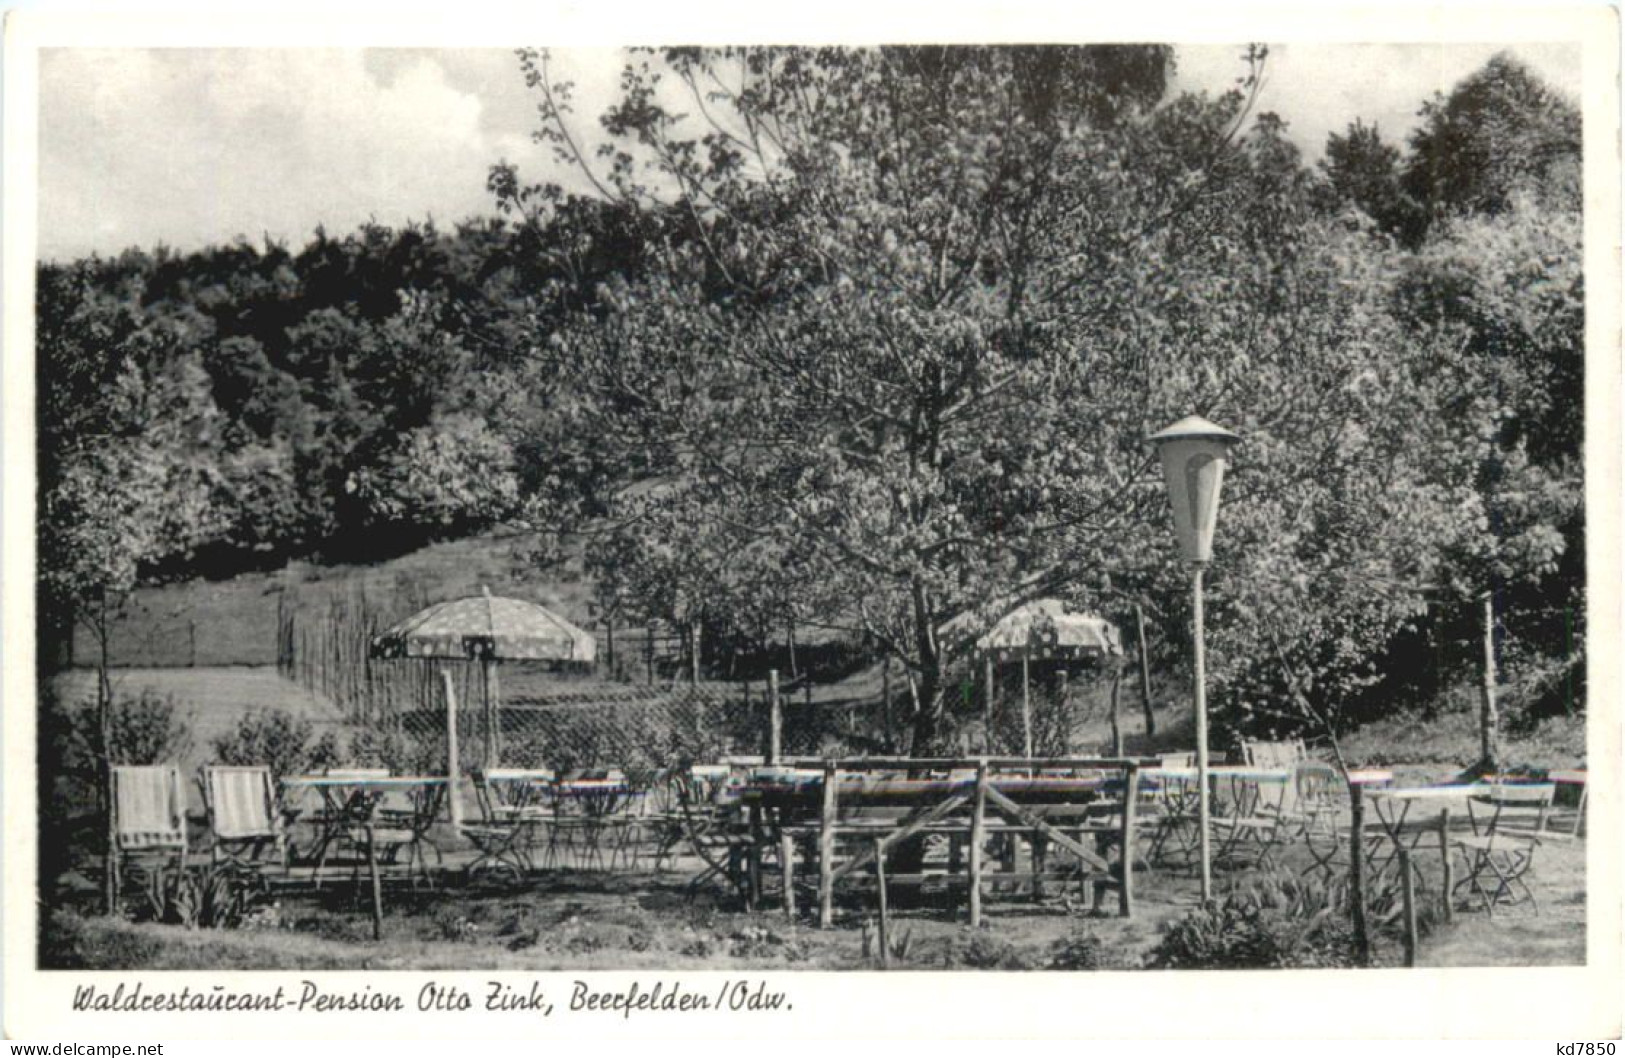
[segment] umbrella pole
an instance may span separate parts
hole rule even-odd
[[[451,823],[454,828],[460,828],[463,822],[458,787],[458,778],[460,767],[457,721],[457,702],[450,670],[441,669],[447,714],[446,724],[447,744],[447,797]]]
[[[1029,661],[1027,655],[1023,652],[1022,661],[1022,695],[1021,702],[1024,742],[1024,755],[1031,759],[1034,755],[1034,748],[1031,709],[1028,689],[1029,669]]]
[[[485,706],[485,729],[486,768],[494,768],[500,766],[500,732],[498,728],[498,704],[500,696],[495,658],[487,658],[482,661],[482,677]]]

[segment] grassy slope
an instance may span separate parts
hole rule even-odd
[[[115,696],[135,696],[147,691],[173,700],[192,731],[193,745],[189,757],[178,762],[188,776],[209,757],[214,740],[233,730],[242,716],[258,711],[280,709],[313,721],[319,734],[326,729],[347,730],[345,719],[330,701],[280,677],[273,667],[225,667],[188,669],[120,669],[112,675]],[[95,673],[90,670],[71,670],[58,676],[59,700],[69,707],[95,700]]]
[[[245,574],[224,581],[191,581],[139,590],[112,636],[111,654],[115,665],[138,667],[265,665],[275,663],[278,595],[286,592],[312,607],[362,590],[378,601],[416,596],[430,603],[477,593],[483,585],[498,594],[512,594],[536,600],[578,623],[587,623],[590,587],[573,568],[542,576],[527,562],[525,534],[491,534],[434,544],[407,555],[374,564],[323,566],[298,561],[277,572]],[[73,658],[76,665],[95,664],[95,643],[82,629],[76,629]]]

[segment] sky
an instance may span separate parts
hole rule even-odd
[[[163,244],[184,251],[241,237],[303,244],[318,225],[340,234],[370,220],[393,226],[431,218],[442,225],[494,211],[485,178],[493,162],[511,160],[531,182],[553,175],[550,153],[530,140],[537,114],[512,52],[499,49],[71,49],[40,52],[39,253],[49,260]],[[1579,51],[1570,45],[1314,45],[1273,45],[1258,109],[1279,114],[1308,158],[1319,158],[1328,132],[1340,131],[1355,117],[1375,123],[1390,142],[1402,142],[1423,102],[1481,66],[1496,50],[1510,50],[1554,87],[1579,101]],[[553,52],[557,75],[576,82],[578,114],[592,117],[612,98],[621,60],[618,50],[577,48]],[[1175,90],[1222,92],[1242,73],[1241,45],[1178,46]]]

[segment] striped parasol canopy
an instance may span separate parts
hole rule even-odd
[[[1026,658],[1033,660],[1060,660],[1117,656],[1123,653],[1118,630],[1111,623],[1096,615],[1068,611],[1059,599],[1043,599],[1025,605],[1007,615],[976,643],[976,654],[1000,662]]]
[[[491,660],[530,660],[590,663],[596,659],[595,637],[539,604],[509,597],[492,596],[487,589],[483,594],[436,604],[392,626],[371,641],[371,653],[374,658],[425,658]]]

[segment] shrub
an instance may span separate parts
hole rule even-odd
[[[445,768],[445,738],[413,739],[398,731],[363,728],[352,736],[348,762],[362,767],[385,767],[398,774],[415,774],[438,773]]]
[[[1340,888],[1288,874],[1279,873],[1241,880],[1220,898],[1166,925],[1158,944],[1146,960],[1151,968],[1190,969],[1294,968],[1353,966],[1356,960],[1347,903]]]
[[[193,928],[236,929],[275,905],[264,875],[229,864],[203,864],[185,870],[154,872],[144,878],[145,903],[132,907],[133,917]]]
[[[297,717],[285,710],[264,710],[242,716],[234,730],[215,740],[213,746],[215,759],[218,763],[233,765],[268,765],[275,775],[291,775],[309,773],[339,763],[337,743],[332,731],[313,741],[314,725],[309,719]]]
[[[1053,970],[1072,971],[1105,969],[1113,964],[1113,957],[1094,930],[1079,927],[1065,937],[1057,939],[1051,946],[1048,967]]]
[[[944,957],[944,965],[951,967],[960,967],[991,970],[1030,970],[1035,968],[1032,958],[1011,942],[982,931],[972,931],[952,941]]]
[[[123,696],[115,699],[112,711],[112,737],[111,756],[114,763],[125,765],[147,765],[171,762],[189,755],[194,744],[189,717],[180,711],[173,696],[161,696],[150,690],[143,690],[137,697]],[[85,776],[96,776],[102,756],[102,744],[97,707],[94,701],[85,701],[69,713],[65,741],[58,744],[61,754],[60,767],[64,772]]]

